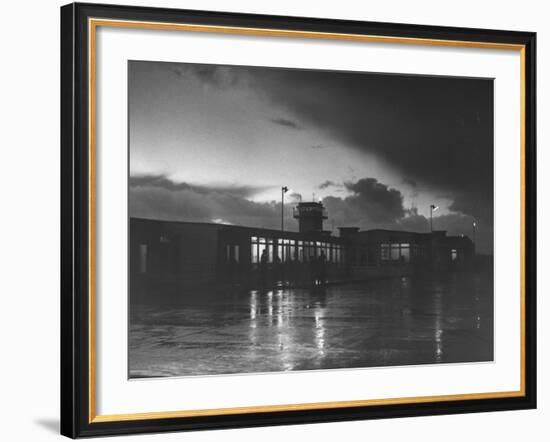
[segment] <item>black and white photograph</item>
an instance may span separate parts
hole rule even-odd
[[[137,61],[128,62],[129,137],[129,378],[259,373],[453,363],[491,362],[493,356],[493,79]]]

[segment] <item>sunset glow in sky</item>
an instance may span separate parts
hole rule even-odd
[[[434,217],[434,228],[471,236],[473,221],[477,222],[477,241],[480,252],[492,253],[493,207],[493,80],[483,79],[414,76],[252,67],[243,67],[132,61],[129,65],[130,215],[149,218],[228,223],[275,228],[280,222],[280,189],[284,184],[293,190],[287,194],[288,229],[296,228],[289,207],[299,200],[322,200],[330,213],[326,228],[346,226],[424,231],[429,229],[429,206],[434,204],[440,207]]]

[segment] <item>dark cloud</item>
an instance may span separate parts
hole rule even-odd
[[[344,198],[331,196],[324,198],[323,202],[327,209],[330,217],[341,226],[355,226],[365,228],[373,228],[380,225],[391,224],[404,217],[406,212],[403,206],[403,198],[401,194],[398,190],[390,188],[373,178],[364,178],[356,182],[345,184],[346,188],[352,194]]]
[[[340,198],[332,196],[324,198],[323,202],[328,211],[330,222],[337,226],[358,227],[363,230],[376,229],[383,229],[418,232],[430,232],[430,219],[418,213],[417,208],[405,209],[402,204],[402,198],[399,192],[371,179],[367,178],[348,186],[351,190],[355,189],[356,193],[345,198]],[[433,230],[445,230],[448,235],[465,235],[473,239],[473,220],[471,216],[460,213],[447,213],[433,218]],[[483,253],[493,253],[493,231],[492,224],[481,224],[477,221],[476,232],[476,251]]]
[[[261,189],[253,186],[200,186],[187,183],[175,183],[166,177],[159,174],[159,176],[130,177],[129,206],[130,216],[137,217],[178,221],[213,222],[221,222],[240,225],[270,228],[280,228],[281,203],[276,201],[268,202],[255,202],[247,199]],[[296,222],[289,217],[286,222],[289,228],[296,228]]]
[[[337,186],[337,182],[336,184],[335,182],[330,180],[327,180],[317,186],[320,189],[325,189],[329,187],[333,187]]]
[[[353,192],[353,195],[345,198],[365,211],[371,220],[377,222],[383,222],[394,221],[403,217],[405,213],[403,206],[403,197],[400,191],[390,188],[386,185],[379,182],[373,178],[363,178],[356,182],[352,183],[346,183],[345,185],[348,190]]]
[[[155,175],[130,177],[129,208],[130,216],[165,220],[207,222],[220,222],[253,227],[280,228],[281,201],[255,202],[247,199],[260,189],[253,186],[202,186],[186,183],[176,183],[161,175]],[[429,219],[421,215],[414,209],[404,209],[401,193],[372,178],[364,178],[356,182],[346,184],[346,190],[352,194],[344,198],[329,196],[322,200],[328,211],[330,223],[336,226],[355,226],[365,230],[379,228],[423,232],[429,231]],[[472,237],[472,217],[457,213],[434,217],[433,222],[435,230],[447,230],[449,234],[456,235],[464,234]],[[492,252],[492,225],[477,222],[477,249]],[[301,194],[291,193],[285,206],[289,215],[292,206],[301,200]],[[285,222],[289,230],[297,230],[297,222],[288,215]]]
[[[328,146],[323,144],[316,144],[311,146],[312,149],[324,149],[328,148]]]
[[[482,220],[486,223],[492,224],[493,216],[493,209],[492,198],[489,200],[488,196],[481,193],[478,195],[471,195],[468,193],[460,193],[454,197],[453,203],[449,206],[449,210],[462,213],[468,215],[478,220]]]
[[[202,186],[186,183],[176,183],[163,175],[148,175],[130,177],[130,216],[163,219],[210,222],[216,218],[235,224],[276,228],[280,222],[280,202],[253,202],[249,198],[263,189],[252,186]],[[403,205],[403,199],[400,192],[385,185],[372,178],[365,178],[355,182],[345,184],[346,189],[352,194],[344,198],[330,196],[323,200],[332,219],[342,223],[373,227],[377,225],[395,223],[406,215]],[[289,195],[288,204],[294,204],[301,200],[301,194],[294,193]]]
[[[281,118],[271,118],[273,119],[268,120],[274,124],[282,126],[286,128],[297,130],[299,130],[303,129],[302,126],[297,123],[296,122],[289,119]]]
[[[171,64],[174,72],[181,77],[191,76],[206,85],[222,88],[245,87],[282,108],[291,110],[300,123],[288,118],[271,118],[272,123],[291,129],[300,129],[307,125],[324,131],[330,138],[359,151],[372,154],[404,176],[406,184],[449,196],[455,202],[451,209],[492,223],[493,209],[493,79],[388,74],[292,69],[273,69],[257,67],[190,64]],[[315,144],[312,148],[325,148],[325,144]]]
[[[394,226],[390,227],[398,230],[420,232],[425,232],[429,231],[429,219],[428,219],[422,215],[419,215],[416,209],[412,210],[409,210],[404,217],[396,221]]]
[[[325,71],[242,68],[254,79],[250,84],[274,102],[292,110],[304,124],[321,129],[329,136],[356,150],[375,155],[404,176],[408,182],[432,191],[451,195],[451,199],[457,198],[455,209],[472,216],[491,222],[493,197],[493,79],[377,74]]]
[[[141,175],[139,176],[131,176],[129,180],[130,189],[145,188],[154,188],[163,189],[171,191],[186,190],[192,191],[198,194],[205,195],[214,192],[218,194],[222,194],[244,198],[249,198],[261,192],[269,189],[269,186],[254,186],[232,185],[218,186],[214,185],[204,186],[196,185],[183,182],[176,183],[163,175]]]

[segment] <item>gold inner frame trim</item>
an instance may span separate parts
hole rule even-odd
[[[101,19],[89,18],[88,22],[89,50],[88,54],[89,132],[89,233],[89,366],[89,408],[88,419],[90,423],[210,416],[235,415],[248,413],[315,410],[383,405],[409,404],[433,402],[509,398],[525,396],[525,214],[525,174],[526,124],[525,117],[526,95],[526,80],[525,45],[516,44],[451,40],[336,33],[222,26]],[[99,26],[107,27],[178,31],[260,36],[317,39],[379,43],[505,50],[518,51],[520,55],[520,210],[520,342],[520,389],[516,391],[492,392],[361,400],[239,407],[104,415],[96,415],[96,215],[96,31]]]

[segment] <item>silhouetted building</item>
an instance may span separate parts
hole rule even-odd
[[[474,255],[474,249],[472,241],[467,236],[447,236],[445,231],[436,231],[429,233],[424,233],[379,229],[360,231],[356,228],[340,228],[340,237],[345,245],[346,255],[346,262],[351,270],[352,279],[368,279],[377,277],[404,276],[422,272],[438,272],[454,270],[469,270],[472,266]]]
[[[474,260],[473,242],[467,236],[447,236],[445,231],[423,233],[378,229],[362,231],[355,227],[340,227],[338,237],[323,229],[323,220],[328,217],[322,203],[300,203],[293,212],[299,223],[299,232],[209,223],[164,221],[135,218],[130,218],[130,281],[132,293],[175,293],[183,287],[223,284],[237,284],[252,287],[283,285],[308,285],[314,283],[330,283],[409,275],[422,272],[438,272],[470,269]]]

